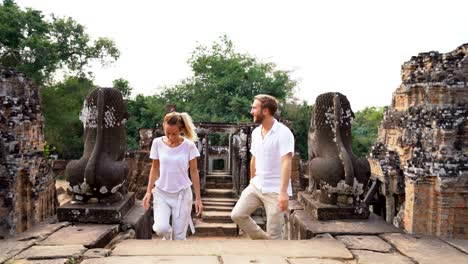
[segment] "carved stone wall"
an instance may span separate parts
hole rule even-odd
[[[44,132],[44,117],[41,111],[39,95],[39,87],[27,79],[21,74],[11,70],[0,67],[0,204],[0,238],[24,231],[35,224],[55,214],[56,205],[55,184],[55,178],[43,152],[45,143]]]
[[[379,130],[378,139],[372,150],[371,157],[380,166],[372,166],[372,174],[381,176],[384,183],[382,192],[391,202],[387,201],[387,221],[393,221],[395,225],[403,227],[409,232],[420,234],[430,234],[443,237],[468,238],[468,173],[467,169],[468,155],[468,115],[467,111],[468,101],[468,43],[451,52],[443,54],[434,51],[416,55],[402,65],[402,83],[394,93],[391,106],[387,109]]]

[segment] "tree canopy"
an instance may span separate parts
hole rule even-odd
[[[95,59],[105,65],[119,59],[120,53],[113,41],[106,38],[98,38],[94,40],[87,34],[83,26],[69,17],[45,16],[39,11],[30,8],[22,9],[12,0],[4,0],[0,7],[0,64],[7,67],[13,67],[41,85],[42,104],[46,122],[45,126],[46,140],[55,147],[58,154],[65,159],[78,158],[82,153],[83,144],[82,139],[83,128],[78,116],[86,96],[94,87],[89,66]],[[176,85],[162,88],[161,93],[149,96],[139,95],[131,98],[133,88],[127,80],[120,78],[114,80],[113,86],[121,91],[126,101],[130,117],[126,124],[128,148],[133,149],[138,148],[140,128],[152,128],[163,119],[166,104],[176,104],[178,111],[187,111],[197,122],[251,122],[250,107],[255,94],[271,94],[280,100],[281,117],[292,122],[293,130],[296,136],[297,145],[303,159],[307,159],[307,137],[312,107],[304,101],[300,102],[293,97],[296,81],[291,78],[288,71],[278,70],[274,63],[262,61],[248,54],[239,52],[235,49],[233,42],[226,36],[222,36],[210,46],[200,45],[196,47],[187,62],[191,67],[193,75]],[[366,155],[377,136],[377,129],[383,114],[383,108],[371,107],[356,113],[356,118],[353,124],[353,150],[359,156]],[[58,70],[65,73],[64,81],[54,82],[54,76]]]
[[[376,140],[378,135],[378,129],[379,125],[382,120],[385,109],[384,107],[368,107],[363,110],[355,113],[355,118],[352,124],[352,147],[353,151],[356,155],[360,157],[364,157],[369,154],[372,146]]]
[[[243,54],[236,51],[232,42],[225,36],[221,36],[219,42],[214,42],[211,48],[201,45],[196,47],[188,62],[192,69],[193,76],[172,87],[168,87],[160,94],[166,101],[177,105],[178,110],[189,112],[195,121],[216,122],[231,122],[250,121],[250,106],[255,95],[265,93],[274,96],[283,102],[292,96],[295,85],[295,81],[291,79],[288,72],[277,70],[273,63],[260,62],[255,58],[247,54]]]
[[[0,8],[0,64],[13,68],[24,73],[38,83],[42,84],[52,80],[54,73],[59,69],[66,71],[71,75],[83,77],[92,75],[86,70],[92,61],[98,60],[103,64],[115,61],[121,55],[112,40],[105,38],[99,38],[93,41],[85,31],[84,27],[69,17],[63,18],[52,15],[48,20],[40,11],[29,8],[23,10],[12,0],[4,0]]]

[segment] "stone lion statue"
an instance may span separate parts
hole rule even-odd
[[[122,95],[118,89],[110,88],[98,88],[91,91],[88,95],[84,103],[80,118],[84,126],[84,149],[83,156],[78,160],[74,160],[69,162],[65,170],[65,174],[69,190],[73,192],[73,201],[78,202],[86,202],[91,198],[96,197],[102,203],[112,203],[121,200],[126,191],[124,184],[128,169],[123,159],[126,151],[126,136],[124,124],[128,118],[128,113]]]
[[[328,204],[344,204],[349,205],[354,203],[355,198],[363,193],[370,177],[370,166],[368,161],[362,158],[358,159],[353,153],[351,147],[351,124],[354,114],[346,97],[339,93],[326,93],[318,96],[313,110],[308,136],[309,172],[309,187],[308,191],[317,194],[317,198],[320,202]]]

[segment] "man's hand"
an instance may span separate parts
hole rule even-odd
[[[152,194],[147,192],[144,197],[143,200],[143,206],[145,210],[148,210],[150,207],[150,203]]]
[[[278,206],[279,207],[281,211],[286,211],[288,209],[289,197],[286,192],[280,192],[277,198]]]

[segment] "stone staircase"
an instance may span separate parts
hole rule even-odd
[[[238,229],[236,224],[232,222],[230,215],[233,208],[238,199],[233,190],[233,180],[231,175],[224,173],[213,173],[206,176],[206,186],[204,194],[202,195],[202,199],[204,207],[204,210],[201,217],[194,220],[196,231],[195,236],[238,236]]]

